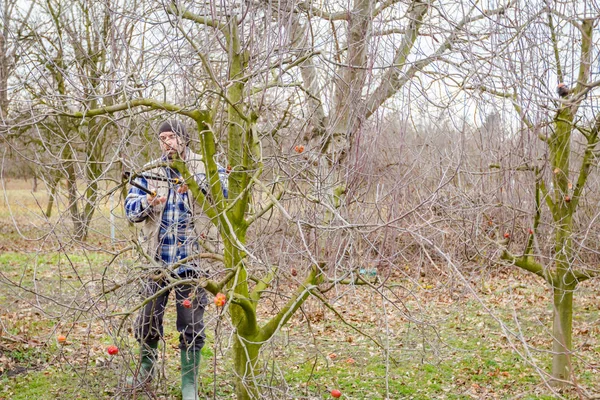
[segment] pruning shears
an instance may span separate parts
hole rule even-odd
[[[126,171],[123,174],[124,179],[127,180],[130,185],[139,189],[145,193],[152,196],[156,196],[157,195],[156,191],[151,190],[138,183],[133,180],[137,177],[141,177],[147,180],[152,180],[163,181],[171,183],[176,185],[184,183],[183,179],[179,178],[170,178],[156,175],[142,174],[137,174]]]

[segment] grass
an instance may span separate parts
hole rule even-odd
[[[550,292],[535,278],[513,269],[495,272],[486,282],[456,283],[444,277],[426,277],[417,282],[396,277],[381,295],[362,287],[342,291],[343,295],[330,299],[346,323],[313,298],[263,349],[261,382],[270,398],[308,399],[329,398],[330,390],[337,388],[349,399],[526,399],[583,398],[587,392],[599,396],[600,366],[600,301],[597,297],[599,281],[591,281],[581,285],[576,296],[574,326],[575,364],[578,388],[558,393],[544,383],[551,358],[551,323]],[[139,302],[134,285],[102,296],[102,289],[125,278],[134,266],[130,252],[113,259],[113,255],[120,247],[111,243],[105,222],[95,226],[88,248],[73,246],[59,247],[49,238],[45,247],[25,239],[42,236],[46,227],[30,215],[38,213],[40,200],[33,199],[26,187],[7,191],[9,201],[20,204],[9,211],[5,203],[0,202],[0,214],[4,233],[0,239],[4,251],[0,255],[0,325],[3,330],[0,340],[0,399],[98,399],[131,397],[132,393],[123,387],[123,381],[135,368],[138,348],[131,332],[134,315],[125,318],[123,313]],[[233,327],[210,305],[206,315],[207,336],[200,376],[200,393],[204,398],[233,399],[234,374],[231,367],[230,350]],[[179,388],[178,333],[175,329],[173,297],[166,312],[164,343],[161,347],[161,373],[152,387],[153,398],[177,400]],[[263,321],[271,314],[271,303],[265,301],[259,311]],[[119,356],[111,357],[105,353],[108,344],[118,344]],[[55,339],[58,334],[67,335],[67,344],[59,345]],[[285,294],[289,282],[282,281],[278,290]],[[121,238],[131,233],[121,225]],[[12,217],[18,221],[19,231],[12,225]],[[102,208],[98,214],[106,216],[107,208]]]
[[[422,322],[417,323],[389,316],[385,323],[389,330],[387,348],[383,350],[323,310],[323,318],[308,325],[299,314],[265,349],[267,380],[274,394],[282,398],[325,398],[331,389],[338,387],[348,399],[395,398],[428,399],[511,398],[544,399],[557,398],[557,394],[543,384],[543,375],[550,361],[549,349],[550,341],[544,331],[548,326],[548,320],[541,324],[538,320],[548,312],[545,302],[516,307],[508,305],[523,296],[538,299],[545,291],[532,281],[531,286],[512,294],[510,300],[496,294],[480,295],[479,301],[466,298],[451,303],[436,301],[427,293],[413,301],[420,302]],[[0,398],[54,398],[57,391],[77,386],[79,398],[102,398],[119,392],[118,380],[126,374],[125,367],[134,365],[136,346],[129,334],[120,345],[124,358],[110,362],[102,349],[116,339],[106,331],[92,337],[74,326],[69,337],[70,345],[63,347],[47,343],[24,352],[14,351],[7,355],[15,365],[25,366],[29,372],[8,378],[5,374],[0,377]],[[224,319],[217,328],[217,315],[212,308],[207,315],[208,339],[204,349],[201,377],[201,392],[208,398],[231,398],[233,391],[233,376],[227,350],[231,331]],[[595,389],[599,370],[597,362],[600,331],[591,324],[597,321],[598,309],[592,309],[593,301],[579,301],[576,326],[590,327],[576,331],[574,342],[591,344],[577,351],[578,384],[588,392]],[[167,314],[163,363],[166,379],[159,381],[154,392],[161,398],[177,398],[178,366],[178,334],[175,330],[173,305],[171,301]],[[13,324],[11,333],[21,331],[23,326],[39,334],[52,328],[52,324],[21,318],[21,322]],[[366,321],[355,325],[384,343],[383,322]],[[351,302],[341,309],[347,310],[364,307],[374,307],[373,303],[365,302],[369,294],[355,293]],[[500,302],[493,316],[484,311],[484,304]],[[565,398],[578,398],[576,391],[563,392]],[[522,337],[509,337],[519,325]],[[77,352],[90,347],[86,357],[78,357]],[[307,310],[320,308],[312,301],[306,305]],[[99,320],[93,323],[97,326],[110,321]],[[516,313],[518,324],[512,319]],[[38,357],[44,361],[36,364]]]
[[[10,388],[4,391],[2,395],[14,400],[23,399],[53,399],[57,398],[80,399],[102,399],[107,398],[110,392],[110,387],[105,384],[115,379],[115,374],[108,370],[90,372],[90,376],[85,379],[81,376],[81,372],[68,366],[47,367],[44,371],[31,371],[26,374],[20,375],[14,379]]]

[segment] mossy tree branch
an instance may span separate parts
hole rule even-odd
[[[572,112],[575,113],[577,109],[576,107],[583,101],[583,97],[577,96],[587,90],[590,74],[592,54],[592,35],[594,24],[596,20],[593,18],[583,19],[581,26],[581,36],[580,59],[578,76],[576,85],[573,89],[573,98],[576,99],[576,103],[572,109]]]
[[[577,180],[573,192],[572,200],[570,205],[572,213],[576,211],[581,195],[582,191],[586,183],[595,159],[594,153],[598,143],[598,135],[600,131],[600,113],[596,118],[594,126],[590,133],[586,135],[587,143],[581,163]]]
[[[102,115],[112,114],[117,112],[130,110],[139,107],[146,107],[153,110],[162,110],[177,113],[181,115],[187,116],[195,120],[199,117],[200,110],[191,110],[187,108],[167,102],[159,101],[148,98],[139,98],[115,104],[109,106],[96,108],[74,113],[59,113],[57,114],[80,119],[94,117]]]
[[[562,68],[559,54],[558,41],[554,24],[551,13],[548,9],[548,15],[547,13],[548,21],[548,26],[550,30],[550,37],[554,53],[555,60],[556,66],[556,71],[559,83],[564,81],[564,76]]]
[[[531,257],[516,257],[507,250],[506,249],[502,252],[501,259],[508,261],[512,264],[541,277],[546,281],[551,284],[555,283],[556,277]]]
[[[574,278],[577,283],[580,283],[593,278],[600,276],[600,270],[596,269],[591,269],[585,268],[587,269],[582,269],[578,271],[574,272]]]
[[[532,257],[535,235],[537,231],[540,221],[541,217],[541,193],[542,195],[541,185],[543,181],[543,177],[541,176],[539,168],[536,167],[535,170],[536,181],[535,182],[535,211],[532,229],[531,233],[529,235],[526,247],[524,253],[524,257]]]
[[[274,316],[261,328],[259,336],[261,341],[266,341],[282,326],[291,318],[296,311],[304,302],[308,297],[313,289],[324,280],[324,275],[320,266],[313,265],[303,283],[299,286],[283,308]]]
[[[259,301],[264,290],[266,290],[277,275],[278,267],[272,267],[270,271],[266,275],[260,279],[258,281],[253,289],[250,294],[250,298],[253,302],[257,303]]]
[[[201,205],[204,212],[211,220],[214,225],[218,227],[218,212],[201,190],[184,161],[180,159],[176,159],[172,161],[171,166],[177,170],[182,175],[183,179],[191,192],[197,204]]]
[[[240,307],[243,312],[245,316],[243,330],[244,336],[251,334],[258,331],[258,326],[256,316],[256,303],[254,303],[248,298],[237,293],[233,292],[230,301],[234,304]]]
[[[235,275],[235,271],[229,271],[222,279],[218,281],[210,280],[206,280],[204,287],[207,291],[215,295],[220,292],[222,292],[224,287],[232,280]]]
[[[229,33],[226,24],[223,24],[213,19],[195,14],[184,8],[179,4],[175,2],[171,2],[166,9],[167,13],[171,14],[178,17],[192,21],[196,23],[208,26],[215,29],[219,31],[229,40]]]

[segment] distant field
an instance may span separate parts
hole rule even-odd
[[[33,181],[6,179],[0,187],[0,227],[3,233],[0,237],[0,246],[14,250],[25,248],[35,248],[35,243],[41,244],[61,240],[68,243],[71,234],[72,226],[68,209],[68,203],[64,186],[59,190],[53,205],[50,218],[46,218],[45,214],[50,196],[46,186],[40,181],[36,192],[32,190]],[[112,198],[108,197],[101,199],[99,206],[96,210],[90,230],[90,242],[103,243],[107,241],[119,241],[128,240],[132,233],[125,219],[122,204],[117,194]],[[16,248],[18,242],[22,247]]]
[[[3,184],[0,202],[0,216],[3,218],[11,216],[11,211],[13,216],[19,218],[38,213],[43,213],[48,200],[49,195],[44,186],[40,183],[36,192],[32,192],[32,181],[4,179]]]

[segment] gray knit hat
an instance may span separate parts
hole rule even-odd
[[[186,146],[190,143],[190,138],[188,133],[184,125],[180,121],[176,120],[167,120],[160,125],[158,133],[159,134],[163,132],[172,132],[182,138]]]

